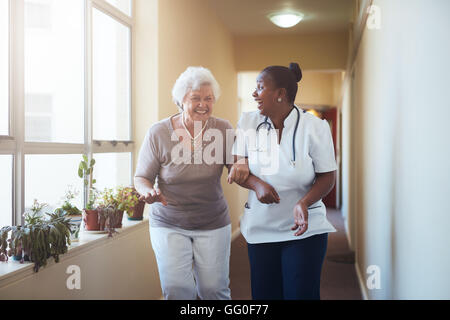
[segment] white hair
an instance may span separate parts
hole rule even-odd
[[[172,97],[175,104],[182,110],[182,106],[183,100],[186,94],[191,90],[198,90],[203,85],[210,85],[212,89],[214,95],[214,99],[217,100],[220,95],[220,88],[218,83],[212,74],[211,71],[206,68],[200,67],[194,67],[190,66],[180,75],[176,81],[172,90]]]

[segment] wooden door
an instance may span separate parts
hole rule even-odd
[[[337,140],[337,108],[331,108],[331,109],[321,112],[322,118],[328,121],[331,131],[333,140],[335,156],[337,158],[336,150]],[[337,206],[337,202],[336,187],[337,181],[335,181],[335,185],[328,195],[324,198],[323,199],[324,204],[328,207],[332,208],[336,208]]]

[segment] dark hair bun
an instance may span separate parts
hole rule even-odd
[[[296,81],[299,82],[302,78],[302,72],[298,64],[299,63],[290,63],[289,65],[289,69],[294,73]]]

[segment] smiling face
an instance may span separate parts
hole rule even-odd
[[[183,110],[185,113],[188,120],[193,121],[205,121],[211,116],[215,100],[214,96],[213,91],[210,85],[203,85],[197,90],[190,90],[185,96],[183,102]]]
[[[257,78],[257,86],[255,90],[252,95],[257,103],[260,114],[269,117],[278,111],[277,103],[279,103],[278,100],[282,95],[280,89],[276,88],[275,87],[272,80],[263,71]]]

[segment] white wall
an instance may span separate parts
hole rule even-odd
[[[450,203],[445,199],[449,196],[450,166],[450,145],[449,141],[450,95],[448,88],[450,45],[448,41],[450,2],[443,0],[428,1],[420,0],[375,0],[374,4],[381,9],[381,29],[365,30],[356,60],[354,82],[346,84],[343,114],[344,121],[350,121],[344,132],[344,146],[352,149],[344,155],[344,208],[350,214],[348,227],[353,228],[353,244],[356,250],[357,264],[364,280],[368,265],[380,266],[381,289],[366,290],[369,299],[450,299],[450,257],[449,253],[450,235],[447,230],[450,225]],[[352,84],[354,91],[352,99]]]

